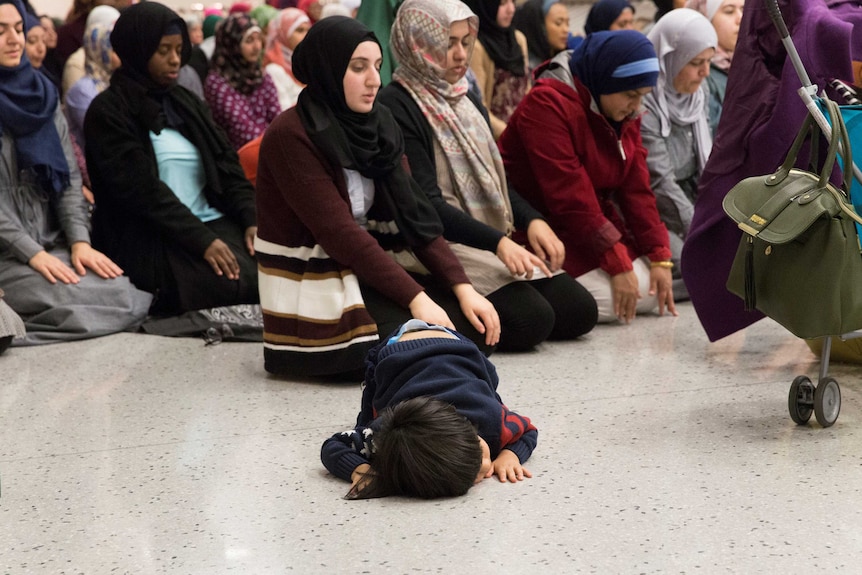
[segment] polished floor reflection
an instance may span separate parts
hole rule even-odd
[[[318,462],[320,443],[333,432],[350,427],[358,410],[359,384],[296,382],[269,377],[263,372],[261,347],[252,343],[205,346],[201,340],[122,334],[92,341],[11,350],[0,358],[0,573],[167,573],[200,574],[235,573],[751,573],[856,572],[862,548],[862,366],[832,364],[843,394],[843,409],[834,427],[795,426],[787,414],[787,392],[796,374],[817,375],[818,362],[805,345],[768,320],[718,343],[708,343],[690,305],[683,304],[679,318],[640,317],[632,326],[601,326],[579,342],[545,344],[534,353],[494,356],[507,406],[532,418],[539,430],[539,445],[528,465],[535,478],[514,486],[486,480],[463,498],[428,502],[399,499],[345,501],[347,485],[329,476]]]

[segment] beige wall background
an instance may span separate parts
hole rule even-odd
[[[31,5],[36,9],[38,14],[47,14],[53,17],[65,18],[72,4],[71,0],[30,0]],[[184,11],[190,11],[195,4],[211,5],[216,3],[215,0],[205,1],[197,0],[197,2],[193,0],[158,0],[159,2],[168,6],[179,12]],[[235,0],[222,0],[224,4],[229,6]],[[253,6],[262,2],[250,2]]]

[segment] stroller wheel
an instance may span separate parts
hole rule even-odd
[[[809,420],[813,410],[814,402],[815,388],[811,381],[807,376],[802,375],[796,377],[792,382],[788,398],[788,407],[791,418],[797,425],[805,425]]]
[[[839,386],[837,380],[831,377],[826,377],[819,382],[814,395],[814,408],[815,416],[819,424],[823,427],[829,427],[834,424],[838,417],[841,405],[841,395]]]

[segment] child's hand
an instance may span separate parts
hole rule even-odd
[[[359,464],[353,471],[351,475],[352,485],[345,497],[347,499],[356,499],[359,497],[359,493],[365,488],[371,479],[369,464]]]
[[[491,471],[489,472],[488,477],[496,475],[500,482],[514,482],[523,480],[525,478],[532,478],[531,472],[522,466],[516,454],[508,449],[503,449],[498,456],[493,462]]]

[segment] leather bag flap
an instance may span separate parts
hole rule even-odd
[[[812,173],[794,168],[776,184],[773,175],[746,178],[731,189],[722,201],[724,210],[744,232],[773,244],[787,243],[802,235],[819,218],[836,216],[840,209],[833,195],[819,186],[819,177]]]

